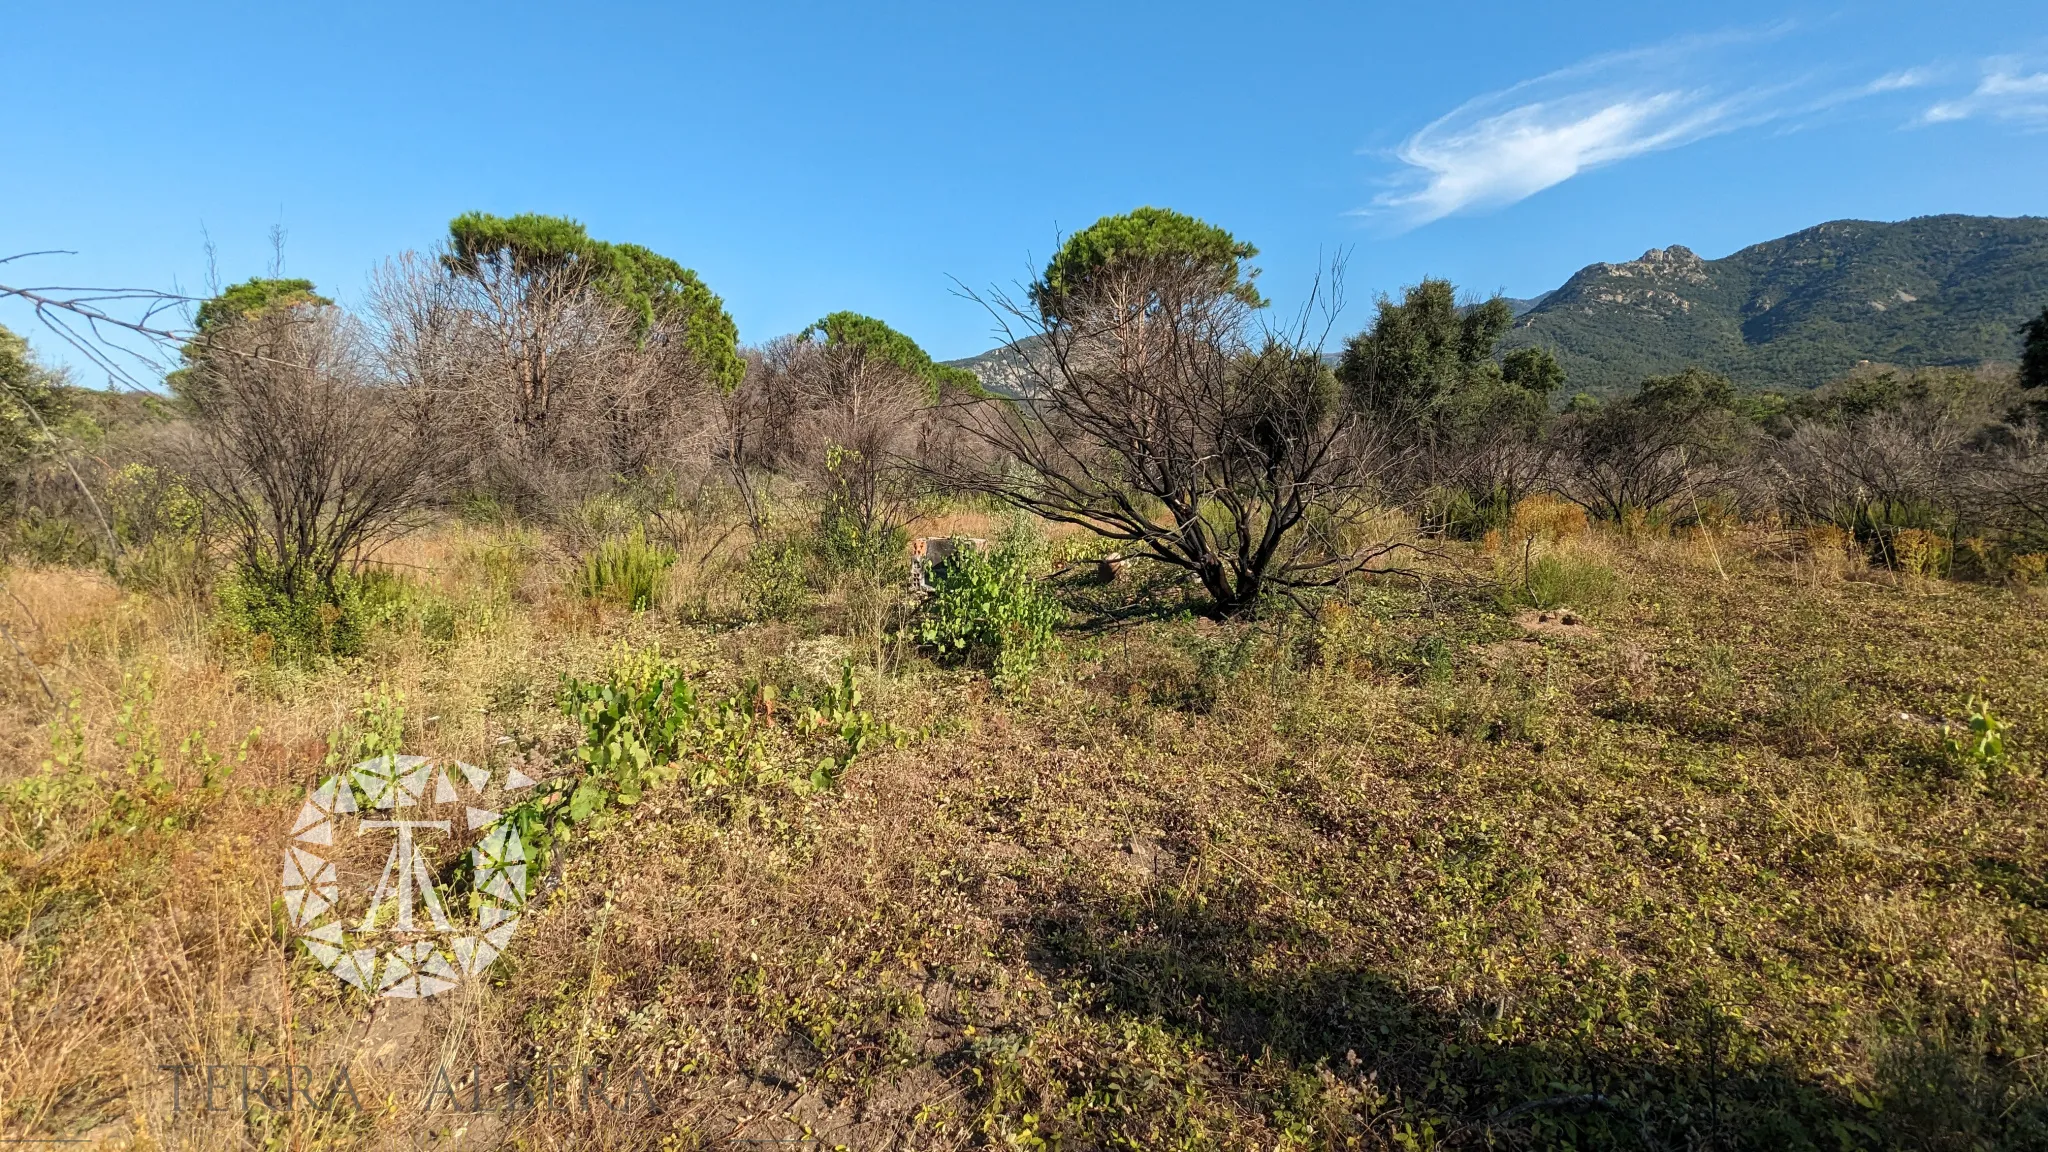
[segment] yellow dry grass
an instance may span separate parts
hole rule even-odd
[[[886,639],[887,596],[843,585],[797,623],[737,624],[705,608],[738,603],[734,543],[686,559],[668,606],[639,615],[576,600],[564,551],[531,534],[451,525],[388,547],[377,557],[455,621],[442,635],[405,616],[379,629],[367,656],[311,672],[254,665],[199,605],[127,593],[83,570],[10,570],[0,615],[60,701],[9,651],[0,700],[0,1132],[127,1149],[692,1148],[751,1138],[849,1146],[1408,1147],[1427,1137],[1613,1146],[1682,1132],[1672,1110],[1507,1112],[1521,1103],[1583,1093],[1683,1103],[1707,1140],[1743,1145],[1768,1122],[1883,1141],[2032,1113],[2048,976],[2048,901],[2032,848],[2048,827],[2031,741],[2048,714],[2040,615],[2014,592],[1972,586],[1938,597],[1818,573],[1818,545],[1780,561],[1764,532],[1618,536],[1531,508],[1554,547],[1617,569],[1628,591],[1584,642],[1523,636],[1469,579],[1495,561],[1452,548],[1430,587],[1377,579],[1315,615],[1241,626],[1173,619],[1074,635],[1026,700],[1000,700],[977,674],[936,667]],[[862,756],[834,793],[663,791],[569,839],[556,878],[489,979],[432,1001],[372,1001],[346,988],[289,939],[279,912],[278,862],[292,816],[368,693],[402,695],[409,750],[502,763],[508,733],[559,765],[576,738],[552,705],[559,674],[595,675],[624,650],[651,647],[683,660],[720,692],[763,681],[806,692],[855,658],[868,705],[918,738]],[[512,1115],[423,1107],[444,1068],[459,1095],[533,1066],[644,1073],[660,1113],[565,1107]],[[1983,690],[2018,724],[2015,762],[1979,781],[1958,777],[1927,723]],[[244,1106],[242,1067],[312,1069],[321,1091],[344,1066],[361,1108]],[[219,1068],[213,1111],[171,1091],[173,1065]],[[1955,1113],[1900,1069],[1926,1064],[1954,1082]],[[915,531],[988,536],[990,519],[960,514]]]

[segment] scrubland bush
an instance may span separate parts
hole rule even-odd
[[[119,467],[108,480],[106,491],[107,510],[114,534],[124,549],[118,576],[129,586],[181,596],[198,596],[210,586],[213,565],[206,530],[204,501],[182,477],[165,469],[138,462]]]
[[[919,641],[936,652],[942,659],[967,662],[989,669],[998,685],[1008,691],[1023,690],[1054,644],[1053,631],[1063,613],[1060,604],[1042,587],[1032,565],[1033,549],[1027,540],[1011,539],[988,550],[962,548],[929,574],[933,590],[914,627]]]
[[[1800,427],[1865,420],[1875,408],[1791,409],[1758,422],[1740,405],[1700,417],[1728,434],[1735,459],[1674,444],[1645,412],[1672,399],[1621,399],[1553,422],[1529,397],[1550,394],[1540,364],[1493,365],[1490,345],[1419,359],[1399,377],[1404,313],[1344,384],[1386,389],[1371,404],[1330,386],[1308,348],[1254,340],[1243,258],[1228,234],[1150,214],[1093,233],[1047,269],[1032,304],[1055,335],[1038,381],[1112,416],[956,396],[1035,459],[966,452],[927,439],[939,419],[922,390],[907,409],[872,389],[844,322],[806,368],[756,358],[745,380],[661,368],[618,330],[675,345],[694,337],[553,263],[521,283],[519,244],[476,244],[375,371],[340,365],[328,345],[276,365],[230,355],[288,317],[235,315],[190,367],[197,463],[91,478],[125,554],[120,584],[70,572],[4,572],[0,745],[0,1097],[29,1134],[225,1145],[327,1138],[305,1115],[176,1113],[132,1085],[160,1083],[165,1064],[293,1063],[310,1051],[352,1052],[368,1026],[387,1047],[372,1100],[469,1051],[517,1069],[572,1053],[580,1068],[646,1067],[668,1112],[492,1117],[493,1139],[685,1145],[746,1128],[750,1137],[838,1140],[837,1115],[900,1143],[1137,1146],[1938,1146],[2039,1144],[2042,613],[1995,588],[1901,597],[1892,581],[1812,587],[1741,549],[1847,575],[1870,559],[1922,577],[2041,578],[2029,442],[2000,412],[1955,418],[1968,434],[1897,439],[1867,475],[1889,482],[1945,442],[1963,461],[1939,483],[1880,491],[1813,454],[1833,441]],[[555,894],[469,999],[421,1005],[410,1042],[393,1018],[313,974],[275,926],[276,844],[319,774],[368,755],[469,752],[541,782],[509,811]],[[416,381],[436,371],[475,406],[425,428],[492,431],[491,466],[448,479],[361,456]],[[901,576],[900,534],[928,515],[995,537],[932,573],[938,591],[912,616]],[[1076,531],[1048,550],[1036,519],[989,531],[928,486],[958,465]],[[224,541],[222,648],[185,624],[179,568]],[[1502,618],[1525,605],[1595,610],[1627,581],[1641,608],[1565,636]],[[727,437],[714,474],[678,465],[659,436],[689,404]],[[451,1117],[386,1107],[349,1120],[348,1140],[420,1144]],[[1451,536],[1412,553],[1413,572],[1359,576],[1373,551],[1425,522]],[[490,342],[484,304],[535,322],[549,367]],[[590,599],[644,608],[668,579],[717,597],[717,611],[589,612]],[[375,553],[416,517],[463,511],[417,552]],[[348,530],[351,476],[400,494]],[[1087,569],[1052,575],[1053,560],[1152,557],[1090,582]],[[1444,290],[1416,302],[1461,334],[1467,315]],[[991,708],[979,680],[919,660],[989,670],[1005,699]],[[252,730],[238,754],[206,751],[206,732]],[[1181,422],[1126,450],[1111,434]],[[43,509],[87,542],[95,520]],[[1363,413],[1413,413],[1401,437]],[[1996,687],[1944,720],[1973,679]],[[1227,622],[1172,611],[1191,595]]]
[[[780,536],[759,542],[748,552],[741,576],[741,598],[745,612],[751,619],[787,621],[797,619],[808,611],[814,599],[807,573],[807,553],[801,541]]]
[[[103,547],[76,518],[31,506],[14,520],[6,542],[8,551],[32,563],[52,565],[89,565],[103,557]]]
[[[196,417],[184,471],[199,488],[233,547],[233,572],[223,589],[223,606],[234,626],[262,642],[273,658],[298,660],[359,651],[363,633],[354,577],[365,551],[405,530],[436,494],[440,465],[453,450],[410,405],[414,397],[378,377],[363,328],[334,309],[293,306],[228,321],[206,334],[182,387]]]
[[[255,564],[243,563],[216,587],[222,621],[257,662],[310,663],[362,653],[371,623],[371,606],[364,601],[361,578],[339,573],[323,585],[308,574],[293,576]]]
[[[1402,547],[1399,541],[1353,539],[1352,527],[1371,521],[1378,508],[1372,484],[1385,465],[1379,430],[1341,403],[1340,389],[1304,328],[1286,334],[1255,323],[1262,303],[1245,264],[1257,251],[1217,228],[1175,213],[1144,209],[1100,221],[1069,239],[1031,288],[1029,305],[998,296],[989,302],[994,315],[1029,332],[1008,346],[1033,399],[1029,408],[991,397],[961,406],[959,429],[982,449],[981,458],[948,458],[928,467],[937,482],[990,496],[1051,521],[1074,524],[1129,544],[1131,551],[1183,571],[1200,584],[1214,616],[1246,614],[1271,595],[1334,585]]]

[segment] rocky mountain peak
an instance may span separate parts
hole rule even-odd
[[[1675,244],[1665,248],[1648,249],[1638,260],[1617,264],[1601,264],[1595,266],[1602,272],[1610,276],[1651,279],[1684,283],[1707,284],[1708,278],[1705,261],[1684,245]]]

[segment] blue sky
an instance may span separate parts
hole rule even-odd
[[[724,3],[172,5],[11,5],[0,25],[0,106],[9,110],[0,193],[0,254],[64,247],[79,254],[0,266],[0,282],[204,287],[208,235],[228,283],[266,270],[273,223],[286,230],[285,268],[349,303],[381,259],[437,243],[449,218],[465,210],[570,214],[601,238],[642,243],[694,267],[725,299],[747,341],[763,340],[845,307],[883,317],[947,359],[991,345],[989,316],[952,289],[1025,279],[1067,232],[1144,203],[1169,206],[1218,223],[1261,247],[1262,287],[1283,307],[1297,302],[1322,259],[1348,250],[1346,332],[1367,322],[1373,295],[1436,274],[1476,291],[1533,296],[1587,263],[1681,242],[1710,257],[1832,218],[1896,219],[1925,213],[2048,214],[2048,29],[2031,3],[1687,6],[1637,3],[1411,5],[1008,3],[817,5]],[[0,304],[0,320],[38,339],[18,307]]]

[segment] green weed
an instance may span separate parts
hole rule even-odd
[[[1981,779],[2003,767],[2007,759],[2006,736],[2012,724],[1993,713],[1990,701],[1980,696],[1971,696],[1968,705],[1968,717],[1961,725],[1944,724],[1943,750],[1956,765],[1975,778]]]
[[[987,551],[966,547],[931,572],[932,593],[915,628],[917,638],[945,659],[987,666],[998,686],[1009,692],[1023,689],[1055,644],[1053,631],[1064,615],[1060,604],[1034,577],[1029,566],[1029,548],[1008,542]]]

